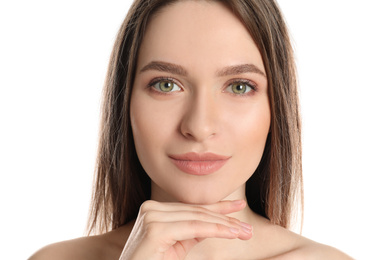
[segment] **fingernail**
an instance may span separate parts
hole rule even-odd
[[[240,233],[239,232],[239,229],[235,228],[230,228],[230,232],[236,234]]]
[[[236,200],[238,201],[234,201],[233,204],[236,205],[241,205],[246,202],[243,200]]]
[[[252,233],[252,229],[249,229],[245,227],[243,227],[242,230],[246,233],[251,234]]]
[[[249,224],[242,222],[240,222],[240,224],[241,226],[250,230],[252,230],[252,226]]]

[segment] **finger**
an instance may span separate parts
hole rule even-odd
[[[174,245],[178,241],[182,241],[194,239],[214,238],[218,238],[233,239],[239,238],[240,231],[238,229],[223,225],[224,224],[206,222],[193,220],[194,221],[185,221],[166,223],[159,223],[157,222],[148,224],[148,230],[147,235],[150,235],[152,237],[165,237],[166,246],[170,246]]]
[[[208,205],[202,205],[198,206],[220,214],[227,214],[240,211],[246,207],[246,201],[244,200],[236,200],[234,201],[221,201],[217,203]]]
[[[231,222],[235,223],[241,226],[240,231],[244,230],[246,234],[251,233],[251,225],[242,222],[237,219],[221,214],[222,213],[226,214],[234,212],[241,210],[246,207],[246,202],[243,200],[239,200],[235,201],[222,201],[214,204],[206,205],[192,205],[181,203],[163,203],[155,201],[147,201],[142,204],[140,212],[140,215],[145,216],[149,216],[149,222],[157,221],[171,222],[169,221],[191,220],[205,220],[204,215],[206,214]],[[197,218],[192,216],[183,217],[184,213],[177,215],[177,218],[172,219],[173,216],[177,214],[179,210],[185,212],[191,212],[187,214],[198,214]],[[167,217],[161,218],[160,212],[170,212],[172,215],[164,215]],[[218,223],[227,225],[226,223],[218,221],[213,221],[207,220],[210,222]]]
[[[251,230],[251,226],[245,223],[241,222],[237,219],[218,214],[219,215],[209,214],[214,212],[194,211],[196,210],[190,211],[177,211],[173,212],[169,211],[170,212],[162,211],[152,211],[154,210],[146,212],[143,216],[143,222],[146,224],[156,222],[166,222],[164,223],[170,222],[191,221],[195,220],[198,221],[202,221],[212,223],[216,223],[238,229],[242,232],[247,232],[245,231]]]
[[[242,210],[246,206],[246,202],[243,200],[225,201],[221,201],[214,204],[204,205],[193,205],[181,203],[163,203],[155,201],[150,200],[145,202],[141,205],[140,212],[145,212],[150,210],[167,211],[188,210],[186,211],[199,210],[203,210],[205,209],[216,213],[223,214],[223,215],[235,212]]]
[[[228,217],[224,215],[218,214],[211,212],[197,210],[187,211],[158,211],[153,210],[146,212],[143,216],[143,218],[146,223],[155,222],[172,222],[190,220],[196,220],[223,224],[232,223],[239,224],[239,220],[234,218]]]
[[[180,222],[176,222],[174,228],[177,230],[173,230],[172,238],[178,241],[181,241],[189,239],[193,239],[198,238],[196,239],[213,238],[220,238],[233,239],[238,238],[247,240],[252,236],[248,234],[245,234],[237,228],[217,223],[212,223],[201,221],[184,221]],[[179,231],[182,230],[182,232]]]

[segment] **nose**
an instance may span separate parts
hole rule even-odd
[[[218,106],[216,101],[216,97],[206,93],[199,93],[196,95],[194,94],[191,98],[188,104],[187,109],[184,114],[181,121],[180,130],[182,135],[188,139],[198,142],[202,142],[213,137],[218,134],[220,125],[219,126],[218,113]]]

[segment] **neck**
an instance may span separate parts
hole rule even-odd
[[[241,255],[246,255],[249,247],[253,247],[251,240],[246,241],[237,239],[230,240],[226,239],[210,238],[204,240],[195,246],[190,252],[186,259],[240,259]],[[243,210],[229,214],[227,216],[238,219],[243,222],[253,225],[258,221],[259,216],[250,209],[247,205]],[[246,200],[245,191],[245,183],[235,191],[226,197],[220,200]],[[168,196],[156,196],[157,194],[162,195],[159,190],[157,193],[156,190],[153,191],[153,185],[152,188],[152,199],[157,201],[166,202],[171,202],[178,201],[173,199]]]

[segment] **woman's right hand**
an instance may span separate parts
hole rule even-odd
[[[252,234],[250,225],[241,222],[237,219],[226,216],[226,214],[237,212],[243,209],[246,205],[245,201],[222,201],[215,204],[207,205],[192,205],[180,203],[162,203],[154,201],[147,201],[142,204],[134,226],[121,255],[120,260],[150,259],[151,260],[182,260],[196,244],[204,239],[209,238],[240,239],[247,240],[251,238]]]

